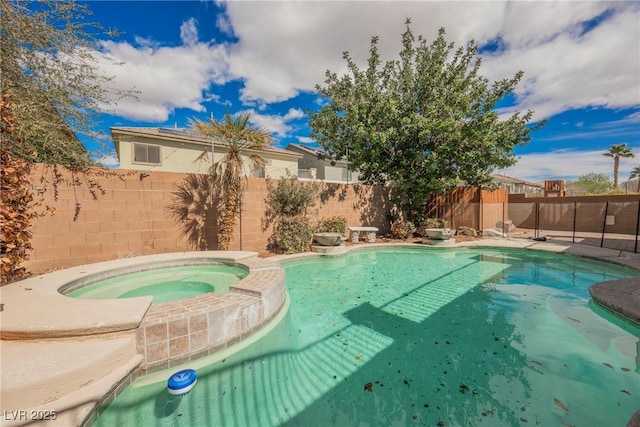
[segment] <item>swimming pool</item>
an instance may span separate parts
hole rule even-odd
[[[248,275],[248,271],[238,266],[219,263],[207,263],[191,265],[144,265],[135,267],[134,271],[125,270],[103,273],[98,277],[87,277],[66,286],[62,291],[67,296],[75,298],[97,299],[128,298],[142,296],[153,296],[153,304],[184,299],[210,292],[221,293],[227,293],[230,286],[240,281]]]
[[[216,426],[291,425],[379,426],[402,425],[505,425],[585,426],[624,425],[636,410],[640,388],[640,328],[617,319],[589,303],[588,287],[595,282],[640,275],[637,271],[613,265],[562,255],[519,250],[394,248],[357,251],[337,258],[317,258],[285,264],[291,306],[285,318],[265,337],[237,353],[198,369],[198,385],[184,398],[171,397],[166,391],[166,380],[151,384],[144,377],[133,383],[99,417],[96,426],[129,425]]]

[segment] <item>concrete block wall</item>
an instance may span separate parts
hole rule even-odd
[[[43,204],[55,209],[55,215],[40,217],[33,223],[30,258],[24,265],[33,273],[38,273],[108,260],[153,254],[194,250],[167,208],[175,199],[175,186],[183,181],[187,174],[150,171],[142,179],[139,171],[113,170],[114,176],[95,177],[105,193],[93,198],[86,185],[74,186],[64,182],[58,186],[58,200],[54,200],[51,172],[41,165],[34,170],[32,181],[33,189],[45,189]],[[391,206],[386,188],[360,185],[320,184],[321,195],[316,206],[309,213],[312,221],[338,215],[346,216],[349,225],[370,225],[378,227],[381,234],[389,230],[385,215]],[[264,227],[263,220],[266,207],[267,189],[266,179],[249,178],[247,183],[230,249],[258,251],[264,250],[272,230]],[[77,220],[73,221],[76,204],[81,205]],[[217,228],[215,224],[208,224],[207,229],[212,235]],[[212,238],[213,247],[207,249],[215,249],[216,238]],[[70,181],[71,176],[66,173],[65,178]],[[105,170],[97,169],[98,175]]]
[[[148,177],[141,179],[138,172],[116,171],[117,176],[97,178],[105,194],[99,191],[95,200],[86,185],[74,186],[64,182],[59,185],[56,201],[51,183],[42,183],[39,178],[48,174],[45,168],[39,167],[34,174],[33,184],[36,189],[45,188],[43,204],[55,208],[55,214],[42,216],[35,221],[32,228],[33,235],[32,242],[33,250],[26,265],[32,272],[41,272],[108,260],[148,254],[182,251],[187,250],[186,240],[166,208],[171,199],[174,185],[182,178],[181,174],[154,172]],[[73,220],[77,203],[81,207],[77,219]]]

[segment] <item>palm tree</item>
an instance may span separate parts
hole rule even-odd
[[[632,179],[638,178],[638,184],[637,190],[639,194],[640,192],[640,166],[638,166],[631,170],[629,179],[631,180]]]
[[[602,155],[614,158],[614,189],[618,189],[618,185],[619,163],[621,157],[626,158],[632,158],[636,155],[632,153],[632,149],[626,145],[626,142],[621,144],[613,144],[609,150]]]
[[[250,113],[243,113],[233,116],[226,112],[223,120],[218,120],[212,117],[207,121],[195,119],[191,121],[191,127],[197,133],[211,137],[221,142],[226,152],[222,159],[213,165],[210,172],[210,176],[216,187],[221,193],[224,204],[223,218],[218,240],[219,249],[228,251],[235,224],[237,208],[241,200],[243,185],[242,181],[245,176],[245,163],[247,158],[252,165],[259,166],[264,166],[264,160],[255,152],[267,147],[271,141],[270,131],[250,124]]]

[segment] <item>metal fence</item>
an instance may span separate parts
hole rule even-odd
[[[519,232],[531,233],[532,237],[551,237],[555,239],[581,243],[608,248],[638,253],[638,236],[640,224],[640,200],[625,202],[604,201],[600,202],[552,202],[510,203],[508,209],[510,219]]]
[[[483,203],[441,203],[430,212],[431,216],[447,219],[450,227],[455,229],[465,226],[482,230],[487,234],[488,229],[504,232],[511,236],[527,238],[547,237],[557,240],[591,245],[637,253],[639,252],[640,200],[628,201],[599,201],[595,202],[581,201],[566,201],[554,200],[549,202]]]

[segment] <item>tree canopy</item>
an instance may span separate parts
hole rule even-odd
[[[349,72],[342,76],[328,70],[324,86],[317,85],[316,89],[329,102],[316,112],[309,112],[312,135],[331,159],[348,157],[349,168],[360,171],[362,180],[368,183],[394,182],[396,199],[405,210],[419,211],[432,194],[442,193],[462,182],[485,188],[491,185],[491,173],[496,169],[514,165],[517,160],[512,149],[530,140],[530,133],[545,123],[530,127],[533,112],[516,113],[502,118],[496,109],[497,103],[512,93],[524,74],[520,71],[512,78],[491,83],[480,74],[480,60],[476,43],[472,41],[464,47],[457,47],[445,39],[445,29],[440,29],[437,38],[430,44],[421,35],[416,39],[407,19],[399,59],[382,63],[378,49],[378,37],[372,37],[367,69],[361,70],[347,51],[343,54]]]
[[[614,189],[611,179],[606,175],[602,173],[588,173],[588,174],[580,176],[577,180],[568,182],[567,185],[574,185],[582,188],[589,194],[605,194]]]
[[[92,164],[89,157],[75,135],[88,135],[95,137],[96,113],[106,111],[117,97],[128,95],[120,92],[110,92],[107,85],[111,78],[100,71],[99,63],[112,60],[99,54],[99,40],[95,37],[107,34],[98,23],[89,23],[90,11],[87,5],[62,0],[26,1],[9,0],[0,2],[2,43],[0,49],[0,91],[14,120],[14,128],[9,132],[2,123],[3,144],[13,156],[32,162],[61,165],[76,168]]]

